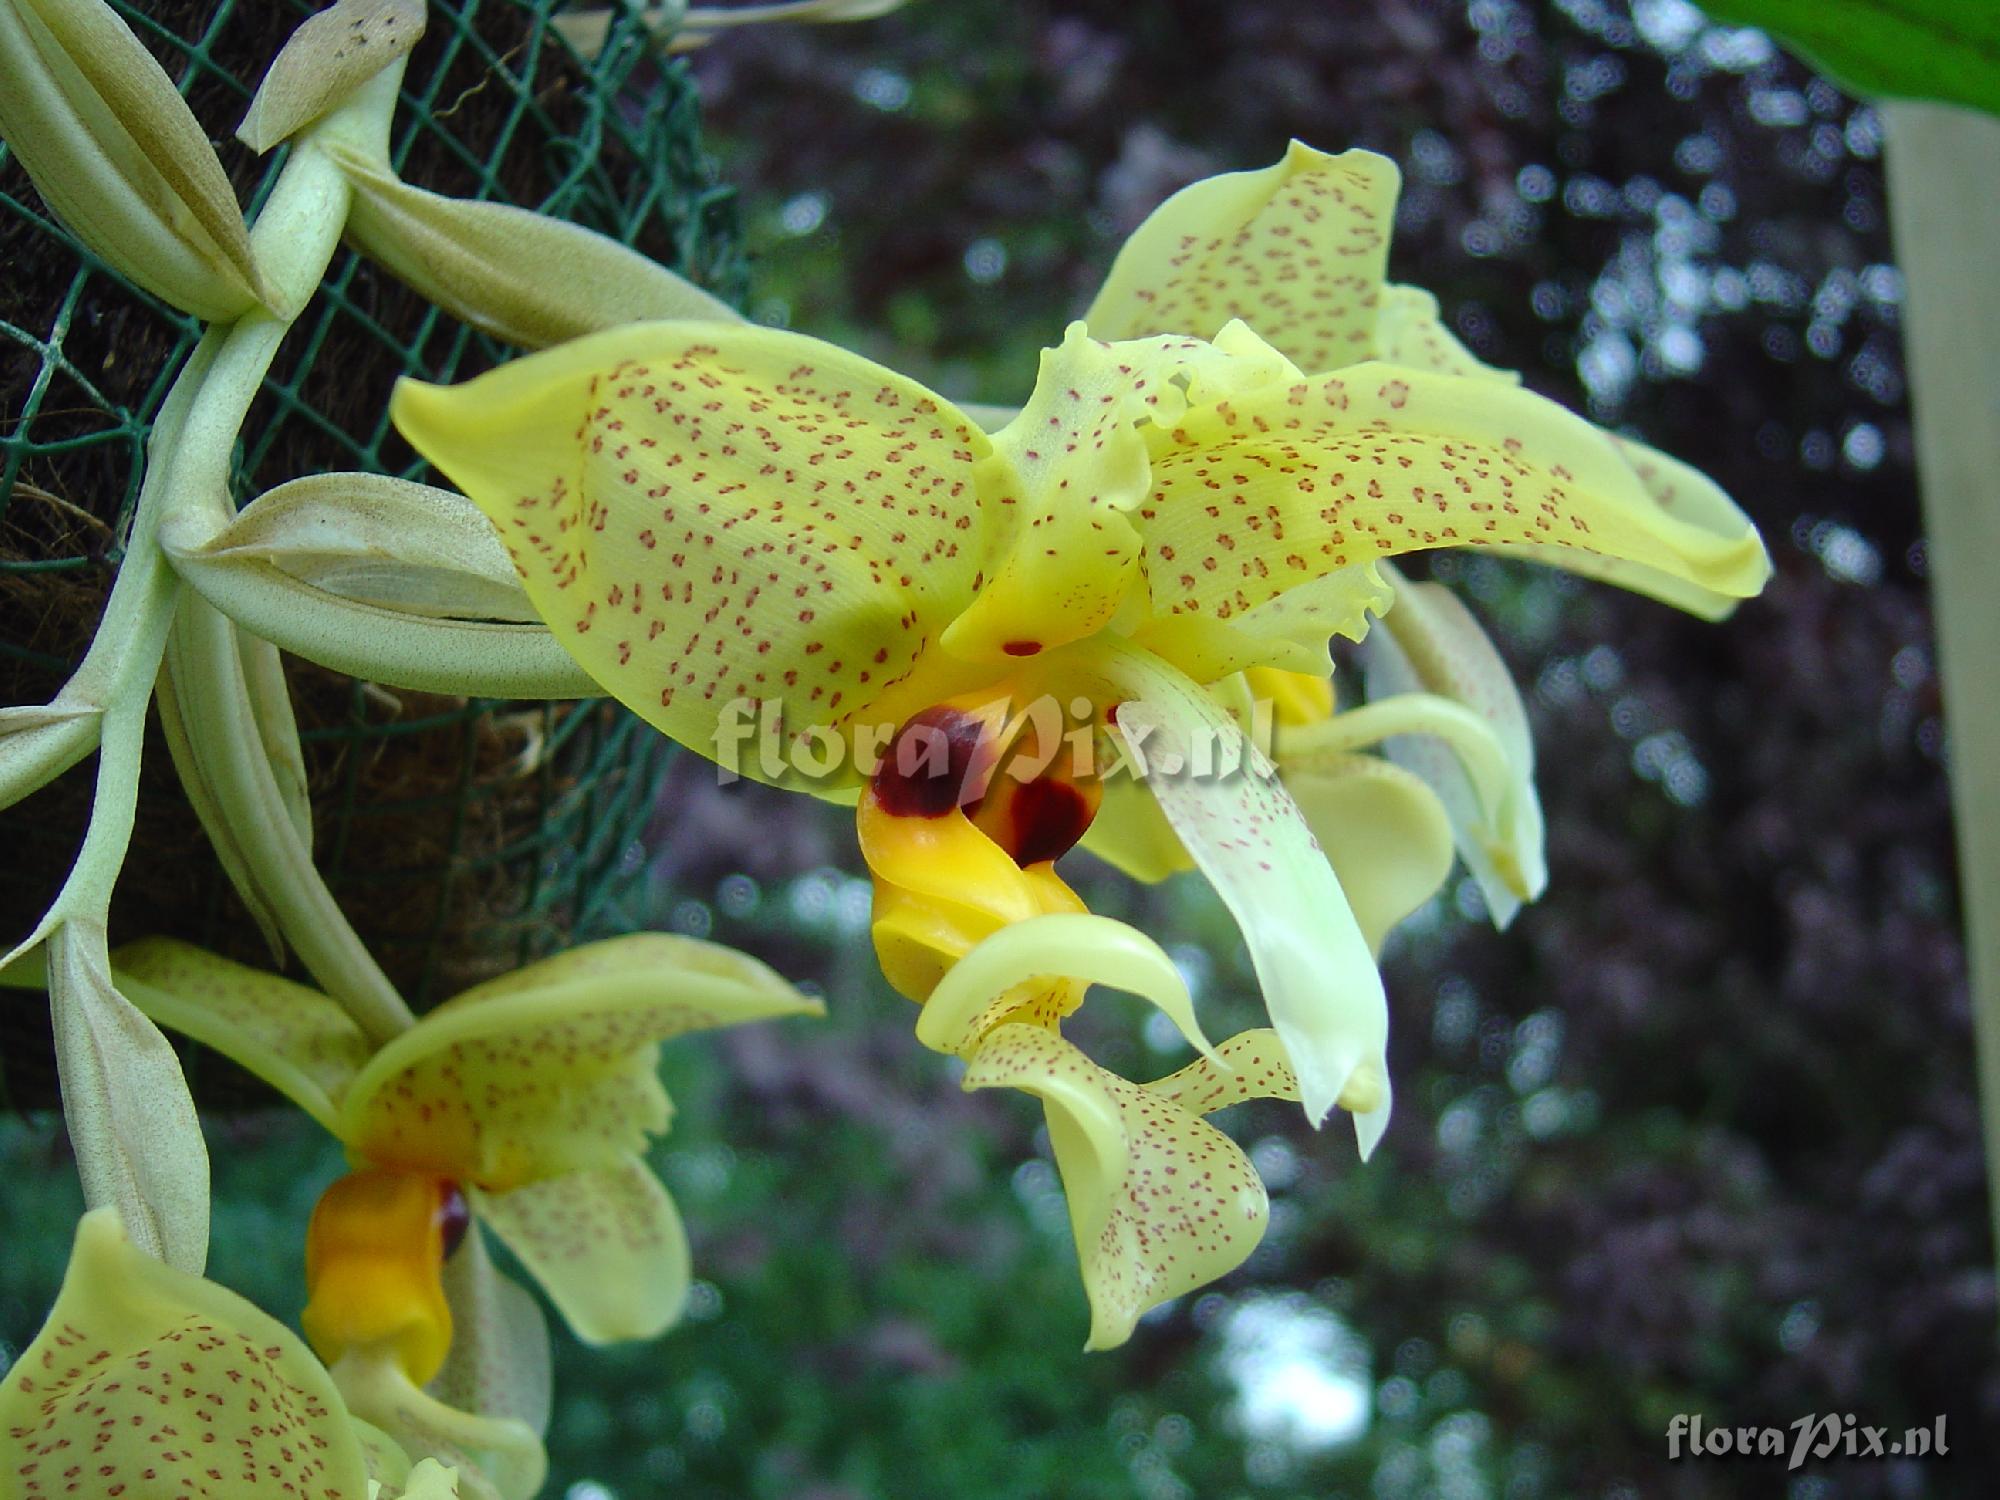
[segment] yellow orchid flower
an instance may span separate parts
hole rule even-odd
[[[1395,170],[1367,152],[1328,158],[1299,146],[1280,169],[1201,183],[1161,210],[1125,249],[1092,316],[1046,353],[1028,405],[990,437],[964,409],[861,356],[782,330],[694,323],[636,324],[529,356],[454,388],[400,382],[391,406],[396,425],[493,520],[539,613],[592,678],[669,736],[747,776],[858,798],[890,977],[920,1000],[954,958],[1004,924],[1072,909],[1040,857],[1075,840],[1072,799],[1032,793],[1048,820],[1012,849],[981,826],[987,802],[961,775],[976,760],[1023,759],[1022,786],[1048,780],[1045,743],[1015,758],[1008,733],[981,730],[979,756],[935,759],[922,795],[880,753],[925,715],[999,702],[1001,724],[1043,702],[1082,707],[1098,741],[1153,767],[1144,780],[1176,837],[1236,915],[1312,1119],[1345,1101],[1366,1151],[1387,1119],[1386,1008],[1369,938],[1290,794],[1205,687],[1253,666],[1324,674],[1331,634],[1360,638],[1393,596],[1376,565],[1394,554],[1449,545],[1516,550],[1714,600],[1753,595],[1769,569],[1757,537],[1661,505],[1623,451],[1583,419],[1487,373],[1393,363],[1429,346],[1421,302],[1382,290]],[[740,755],[766,722],[783,724],[774,754]],[[1247,774],[1184,774],[1218,764]]]
[[[592,1343],[657,1336],[677,1318],[690,1283],[686,1236],[667,1192],[641,1158],[648,1138],[667,1128],[671,1107],[656,1075],[659,1042],[686,1032],[821,1009],[753,958],[695,939],[646,932],[585,945],[467,989],[376,1050],[337,1003],[314,990],[167,938],[122,947],[111,961],[121,990],[152,1019],[217,1049],[285,1093],[343,1142],[355,1169],[322,1194],[307,1234],[305,1332],[354,1410],[393,1434],[405,1448],[462,1464],[462,1482],[519,1500],[538,1489],[546,1467],[538,1435],[548,1416],[546,1329],[530,1296],[492,1270],[473,1222],[493,1230],[540,1283],[577,1336]]]
[[[232,1291],[164,1263],[132,1245],[115,1210],[101,1207],[81,1218],[61,1290],[49,1317],[0,1382],[0,1494],[25,1500],[84,1495],[145,1500],[152,1496],[225,1497],[284,1494],[308,1500],[435,1500],[481,1494],[428,1458],[414,1467],[398,1443],[353,1414],[327,1370],[288,1329]]]

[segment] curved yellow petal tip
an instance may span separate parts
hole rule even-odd
[[[428,448],[429,443],[420,443],[418,433],[433,439],[449,434],[460,417],[451,398],[454,387],[419,380],[408,375],[397,379],[392,388],[389,404],[389,412],[393,425],[422,452]]]

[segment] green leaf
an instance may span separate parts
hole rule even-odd
[[[1763,28],[1819,70],[1856,93],[1944,101],[2000,115],[2000,8],[1990,0],[1724,0],[1702,5],[1715,19]]]

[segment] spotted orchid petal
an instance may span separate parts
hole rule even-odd
[[[1358,715],[1334,713],[1331,681],[1327,677],[1254,669],[1238,678],[1252,699],[1264,702],[1279,726],[1273,752],[1280,777],[1329,860],[1372,952],[1379,953],[1388,931],[1436,894],[1455,860],[1453,830],[1442,804],[1423,780],[1377,756],[1351,753],[1380,737],[1345,732]],[[1133,878],[1152,884],[1195,866],[1146,785],[1122,777],[1107,784],[1102,808],[1082,844]],[[1435,708],[1451,714],[1457,744],[1474,738],[1486,742],[1481,764],[1497,771],[1505,764],[1499,742],[1467,709],[1439,701]],[[1210,690],[1242,725],[1248,717],[1225,699],[1220,683]],[[1398,722],[1436,722],[1441,713],[1397,714]],[[1404,706],[1432,703],[1426,695],[1410,695]]]
[[[1157,1006],[1195,1050],[1213,1058],[1215,1054],[1195,1015],[1193,999],[1177,966],[1151,938],[1125,923],[1086,913],[1059,913],[1030,918],[997,931],[956,962],[927,999],[916,1028],[919,1041],[935,1050],[973,1057],[990,1031],[1005,1023],[1029,1021],[1050,1026],[1061,1016],[1038,1011],[1034,1003],[1039,988],[1069,982],[1078,990],[1096,983],[1136,994]]]
[[[912,686],[929,647],[972,600],[989,552],[990,512],[980,506],[975,468],[994,451],[986,436],[938,395],[869,360],[800,335],[740,325],[671,322],[631,325],[522,358],[456,387],[399,382],[390,409],[402,433],[490,517],[522,574],[529,600],[585,671],[649,723],[698,752],[718,757],[718,714],[733,700],[775,700],[794,735],[898,714],[869,711],[887,692]]]
[[[1495,925],[1506,927],[1524,902],[1534,900],[1548,884],[1543,818],[1534,780],[1534,753],[1525,707],[1510,673],[1483,629],[1449,589],[1434,583],[1409,583],[1398,579],[1395,604],[1361,648],[1367,695],[1377,704],[1407,701],[1405,695],[1428,696],[1470,711],[1491,735],[1395,734],[1383,742],[1384,753],[1432,787],[1450,820],[1459,854],[1478,883]],[[1473,753],[1482,742],[1501,749],[1504,780],[1494,787],[1490,754]],[[1432,728],[1442,723],[1442,715],[1428,715]]]
[[[1770,565],[1755,533],[1730,538],[1660,508],[1610,438],[1583,419],[1532,393],[1485,379],[1444,375],[1372,362],[1192,410],[1153,438],[1153,492],[1132,515],[1146,540],[1146,579],[1154,614],[1194,614],[1235,621],[1341,569],[1428,547],[1521,545],[1640,564],[1712,593],[1746,598],[1762,587]]]
[[[1299,1086],[1287,1050],[1275,1030],[1257,1029],[1237,1034],[1220,1045],[1215,1058],[1200,1058],[1167,1077],[1143,1085],[1147,1092],[1203,1117],[1230,1106],[1256,1099],[1299,1100]]]
[[[1483,363],[1443,325],[1436,297],[1421,288],[1392,284],[1384,287],[1374,333],[1371,353],[1363,357],[1441,374],[1484,379],[1511,386],[1520,384],[1519,373]]]
[[[1099,337],[1132,338],[1168,332],[1211,338],[1230,320],[1241,318],[1307,371],[1323,371],[1361,357],[1372,341],[1399,181],[1396,165],[1384,157],[1360,149],[1329,156],[1294,140],[1282,161],[1266,169],[1213,176],[1180,191],[1160,206],[1126,242],[1085,318]]]
[[[655,1074],[657,1044],[682,1033],[823,1009],[757,961],[718,945],[669,934],[639,933],[592,943],[518,970],[455,997],[374,1054],[341,1101],[338,1133],[356,1155],[379,1165],[459,1179],[496,1193],[563,1172],[617,1167],[667,1125],[671,1108]]]
[[[364,1034],[340,1006],[324,994],[271,973],[234,962],[173,938],[147,938],[121,947],[112,954],[112,970],[122,992],[151,1020],[215,1049],[276,1088],[329,1130],[336,1130],[336,1102],[369,1057],[370,1046]]]
[[[1636,476],[1653,514],[1672,518],[1713,536],[1723,547],[1761,547],[1752,521],[1718,485],[1695,469],[1635,440],[1612,434],[1610,439]],[[1385,291],[1376,330],[1375,358],[1440,374],[1480,379],[1511,386],[1519,384],[1519,374],[1478,361],[1441,323],[1435,298],[1420,289],[1391,285]],[[1709,588],[1646,562],[1569,548],[1526,543],[1496,548],[1653,597],[1705,619],[1719,620],[1731,614],[1741,600],[1736,594]]]
[[[1099,1067],[1051,1029],[1008,1023],[988,1034],[971,1060],[963,1083],[967,1089],[1012,1087],[1040,1098],[1065,1191],[1093,1322],[1086,1349],[1108,1349],[1124,1342],[1144,1311],[1212,1281],[1241,1264],[1261,1239],[1268,1215],[1267,1194],[1246,1157],[1229,1139],[1169,1093],[1133,1084]],[[1274,1075],[1241,1082],[1242,1097],[1293,1097],[1289,1078]],[[1195,1065],[1217,1078],[1233,1076],[1205,1058]],[[1230,1042],[1219,1049],[1226,1066],[1233,1066]]]
[[[539,1437],[523,1423],[512,1418],[482,1415],[449,1406],[415,1384],[394,1359],[355,1353],[340,1360],[330,1372],[348,1408],[386,1434],[407,1453],[424,1455],[410,1474],[404,1493],[411,1500],[426,1493],[458,1496],[465,1500],[530,1500],[540,1490],[548,1472],[546,1454]],[[456,1490],[442,1487],[447,1479],[455,1480]]]
[[[566,1173],[505,1192],[471,1192],[470,1196],[483,1224],[492,1229],[539,1282],[578,1337],[592,1344],[655,1337],[679,1318],[690,1284],[690,1257],[685,1232],[670,1197],[648,1166],[632,1155],[608,1167]]]
[[[365,1500],[369,1483],[363,1446],[329,1374],[290,1331],[231,1291],[146,1256],[129,1241],[114,1211],[100,1208],[81,1219],[61,1291],[44,1326],[0,1383],[0,1492],[18,1496],[288,1494],[311,1500]]]
[[[480,1233],[473,1231],[443,1266],[443,1286],[453,1316],[453,1341],[443,1366],[425,1389],[443,1404],[482,1416],[515,1419],[539,1436],[547,1431],[552,1403],[551,1349],[546,1321],[537,1302],[525,1289],[496,1269]]]
[[[1136,652],[1103,650],[1099,656],[1121,736],[1146,766],[1145,782],[1187,850],[1231,911],[1244,937],[1271,1018],[1295,1065],[1307,1114],[1316,1125],[1337,1103],[1353,1111],[1360,1152],[1370,1154],[1387,1124],[1391,1098],[1386,1069],[1387,1004],[1370,947],[1331,865],[1268,759],[1212,696],[1171,669]]]
[[[1614,435],[1612,442],[1634,472],[1650,503],[1648,514],[1671,519],[1716,539],[1719,546],[1764,551],[1753,522],[1715,482],[1694,468],[1644,444]],[[1709,587],[1643,561],[1529,544],[1496,549],[1651,597],[1706,620],[1719,621],[1733,613],[1742,599],[1736,592]],[[1755,585],[1760,589],[1772,570],[1767,556]]]

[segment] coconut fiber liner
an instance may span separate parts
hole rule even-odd
[[[482,977],[574,941],[631,924],[620,906],[645,868],[639,841],[670,754],[664,741],[615,705],[498,703],[388,690],[287,658],[314,806],[316,858],[338,899],[389,975],[419,1009]],[[0,703],[47,702],[85,651],[112,581],[152,419],[199,327],[102,267],[54,222],[20,166],[0,145]],[[428,30],[409,60],[393,155],[404,179],[430,190],[539,208],[612,235],[731,300],[740,300],[745,271],[731,195],[702,151],[696,98],[681,65],[664,61],[632,21],[621,18],[599,60],[584,61],[546,23],[552,0],[459,0],[429,5]],[[291,477],[344,468],[429,477],[386,419],[387,394],[398,375],[464,379],[509,355],[344,249],[280,351],[245,425],[234,468],[239,503]],[[165,0],[117,7],[165,67],[212,138],[246,208],[254,210],[275,177],[283,150],[261,159],[230,138],[262,71],[312,5],[265,0]],[[273,961],[227,881],[178,785],[156,724],[150,732],[136,830],[111,911],[113,942],[170,933],[255,964]],[[7,944],[29,931],[58,889],[86,829],[95,757],[0,816],[0,904]],[[49,1106],[57,1097],[46,1005],[0,990],[0,1109]],[[226,1107],[261,1097],[236,1069],[191,1047],[185,1059],[201,1102]]]

